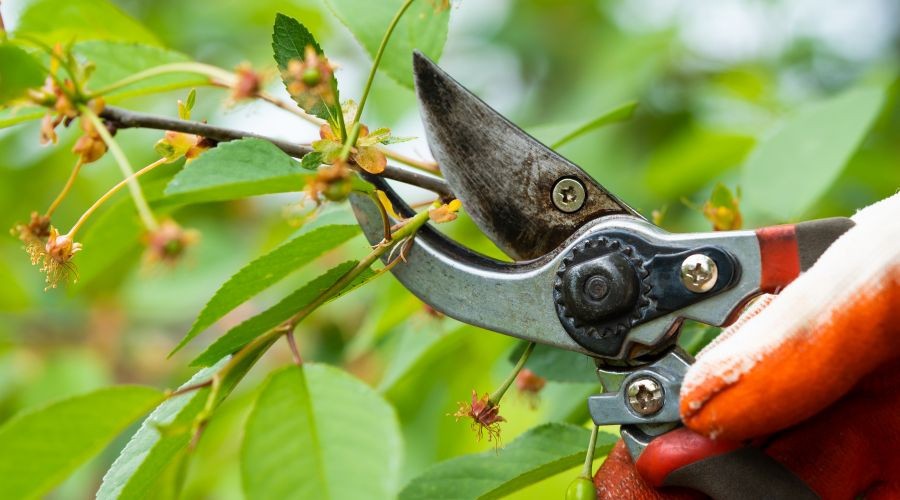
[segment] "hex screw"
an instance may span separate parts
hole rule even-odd
[[[715,286],[718,276],[718,272],[716,264],[709,256],[702,254],[694,254],[689,256],[682,262],[680,273],[682,282],[687,289],[693,292],[700,293],[704,293],[710,290]]]
[[[554,186],[552,192],[552,200],[554,205],[563,212],[570,213],[577,211],[584,205],[586,197],[586,191],[584,185],[576,179],[567,177],[558,180]]]
[[[626,389],[626,396],[629,407],[638,414],[642,416],[649,416],[658,412],[662,409],[664,401],[662,387],[655,379],[648,377],[640,377],[630,382]]]

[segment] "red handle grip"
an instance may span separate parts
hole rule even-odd
[[[790,471],[759,448],[744,446],[739,443],[713,440],[682,427],[669,432],[652,440],[637,461],[636,468],[643,478],[655,487],[677,486],[693,489],[717,500],[753,500],[762,498],[798,500],[817,499],[818,495],[804,482]]]
[[[790,283],[802,272],[810,268],[831,244],[854,225],[852,220],[845,218],[830,218],[794,224],[767,227],[756,230],[760,248],[761,265],[760,290],[766,292],[776,292]]]

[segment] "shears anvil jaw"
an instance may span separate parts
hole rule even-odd
[[[597,374],[605,392],[588,398],[588,406],[592,419],[596,425],[622,425],[621,433],[631,456],[635,461],[653,438],[680,425],[679,396],[682,380],[693,360],[689,354],[677,347],[672,347],[656,361],[636,368],[618,369],[603,365],[598,367]]]

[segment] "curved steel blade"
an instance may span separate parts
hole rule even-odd
[[[498,113],[453,79],[425,56],[416,51],[414,58],[416,89],[430,148],[452,190],[481,230],[502,250],[517,260],[533,259],[545,254],[555,248],[587,222],[606,215],[617,214],[639,215],[605,189],[580,168],[542,144]],[[564,213],[552,203],[552,190],[557,181],[566,177],[578,179],[586,189],[586,201],[580,209],[572,213]]]
[[[511,263],[497,261],[471,251],[447,238],[427,224],[420,229],[406,254],[406,261],[394,267],[391,272],[408,289],[424,302],[454,319],[522,339],[595,356],[620,359],[630,359],[648,351],[644,346],[660,346],[685,318],[713,325],[722,325],[728,323],[736,308],[760,292],[761,276],[759,243],[753,231],[671,234],[642,219],[630,216],[613,216],[589,222],[556,249],[532,261]],[[634,232],[646,240],[685,248],[720,247],[741,262],[741,272],[737,281],[729,289],[682,309],[675,310],[632,327],[620,351],[612,355],[595,353],[577,344],[564,329],[557,314],[553,293],[559,267],[568,252],[586,238],[612,229]],[[354,194],[349,198],[356,217],[370,243],[376,244],[382,240],[384,228],[380,210],[367,195]],[[378,176],[363,174],[368,181],[384,192],[402,218],[410,217],[416,213]]]

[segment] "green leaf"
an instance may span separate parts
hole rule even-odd
[[[399,83],[409,88],[413,88],[412,53],[417,49],[435,61],[439,59],[446,41],[450,12],[450,8],[436,9],[435,2],[425,1],[413,2],[398,24],[387,46],[379,68]],[[349,30],[370,55],[374,58],[388,25],[405,0],[384,0],[377,2],[366,0],[325,0],[334,13]]]
[[[647,185],[652,192],[669,199],[678,199],[695,192],[722,176],[726,171],[739,165],[754,146],[755,140],[750,136],[693,126],[681,132],[652,152],[647,165],[645,177]]]
[[[143,43],[153,45],[159,45],[159,41],[154,34],[126,14],[108,0],[35,0],[28,3],[17,19],[13,36],[18,37],[25,35],[51,45],[58,42],[65,44],[74,40],[111,40]]]
[[[626,121],[630,119],[638,105],[637,101],[631,101],[620,105],[603,113],[598,117],[579,126],[552,142],[551,149],[557,149],[589,132],[596,130],[606,125]]]
[[[98,453],[115,437],[140,416],[151,410],[164,396],[156,389],[139,386],[116,386],[60,401],[45,407],[20,414],[5,423],[0,430],[0,482],[5,498],[34,498],[46,493],[82,464]]]
[[[398,340],[398,346],[394,349],[384,375],[376,389],[389,400],[394,401],[397,396],[396,391],[408,381],[419,377],[428,376],[429,368],[458,345],[462,344],[473,333],[470,325],[464,325],[447,332],[435,331],[431,328],[420,331],[416,329],[402,332]]]
[[[183,170],[176,175],[165,191],[171,202],[192,203],[228,200],[272,193],[300,191],[309,177],[296,161],[268,141],[252,138],[222,143],[187,164]]]
[[[526,432],[498,452],[491,451],[454,458],[431,467],[413,480],[401,491],[400,500],[475,499],[500,498],[522,488],[583,463],[590,435],[587,429],[567,424],[550,423],[536,427]],[[602,456],[608,453],[619,437],[605,432],[599,432],[594,456]]]
[[[291,60],[305,60],[306,46],[312,46],[317,53],[324,56],[323,50],[308,29],[295,19],[280,13],[276,17],[273,28],[272,45],[275,60],[280,71],[284,74]],[[335,90],[334,103],[329,106],[319,96],[309,93],[291,96],[299,106],[307,112],[326,120],[334,124],[339,113],[341,113],[339,96]],[[333,74],[329,83],[333,89],[337,89],[335,80]],[[284,84],[288,87],[288,81],[283,77]]]
[[[803,216],[837,178],[875,120],[885,101],[885,91],[881,88],[861,87],[808,106],[788,118],[754,149],[743,168],[741,184],[748,207],[764,213],[778,220],[795,220]]]
[[[172,352],[176,352],[202,331],[243,302],[282,279],[287,275],[325,252],[345,242],[359,233],[360,229],[357,225],[334,225],[319,228],[289,241],[250,263],[239,271],[223,284],[206,305],[185,337]]]
[[[0,106],[6,105],[11,101],[24,96],[27,89],[41,87],[44,81],[46,72],[42,65],[32,56],[20,48],[8,43],[1,43],[0,48]]]
[[[236,351],[255,338],[290,318],[294,314],[306,307],[356,265],[357,261],[348,261],[334,267],[295,291],[267,310],[243,322],[218,339],[191,363],[193,366],[208,365],[215,362],[222,357]],[[366,270],[346,287],[336,298],[360,286],[376,276],[371,270]]]
[[[323,164],[324,155],[321,152],[315,151],[304,155],[301,161],[301,167],[310,170],[316,170],[319,166]]]
[[[302,367],[290,366],[273,373],[265,384],[247,421],[241,456],[241,466],[244,490],[248,499],[339,499],[350,498],[387,499],[396,497],[399,481],[402,445],[398,423],[392,408],[372,389],[341,370],[326,365],[306,364]]]
[[[547,380],[559,382],[597,382],[596,367],[591,357],[573,352],[538,344],[527,361],[525,367]],[[515,364],[521,356],[528,342],[520,342],[511,352],[508,358],[511,364]]]
[[[278,13],[273,26],[272,46],[276,62],[280,70],[284,71],[287,67],[289,61],[293,59],[303,60],[306,47],[311,45],[318,54],[323,54],[321,47],[308,29],[297,20],[284,14]]]
[[[167,399],[148,416],[104,476],[96,498],[101,499],[126,498],[146,498],[151,492],[157,479],[187,444],[190,438],[190,426],[197,414],[202,410],[210,390],[205,388]],[[181,387],[186,387],[209,379],[221,366],[214,366],[200,371]]]
[[[630,119],[638,105],[636,101],[628,101],[604,112],[594,118],[574,126],[570,123],[543,124],[538,126],[528,127],[527,132],[543,143],[551,145],[551,149],[557,149],[584,135],[602,128],[607,125],[626,121]]]

